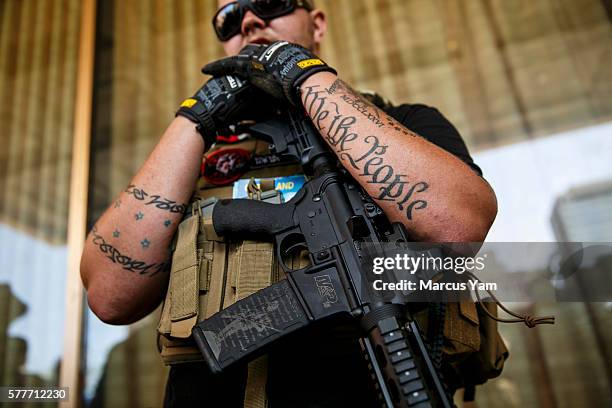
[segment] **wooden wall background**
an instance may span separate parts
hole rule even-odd
[[[66,241],[70,176],[76,67],[80,14],[80,0],[1,0],[0,8],[0,224],[51,244],[65,246]],[[26,356],[31,351],[25,339],[9,332],[10,325],[19,318],[38,309],[28,304],[32,298],[18,298],[10,283],[31,279],[35,276],[17,276],[15,271],[22,271],[30,265],[34,267],[44,264],[47,269],[44,281],[31,281],[30,291],[21,292],[22,296],[45,294],[47,298],[38,300],[44,304],[56,304],[47,300],[62,295],[52,291],[56,286],[40,290],[49,281],[63,281],[64,269],[56,267],[57,263],[43,258],[44,254],[22,247],[28,243],[22,236],[11,232],[2,234],[0,240],[3,256],[16,256],[15,270],[5,268],[11,261],[3,258],[0,283],[0,384],[20,386],[47,386],[57,384],[57,373],[51,373],[51,379],[26,371]],[[50,321],[51,311],[48,316],[33,316],[40,322]],[[46,333],[49,338],[63,335],[59,333]],[[16,237],[13,242],[3,237]],[[19,258],[25,253],[27,259]]]
[[[317,0],[317,5],[328,12],[330,28],[322,54],[355,88],[375,90],[396,102],[419,102],[436,106],[456,124],[473,151],[611,120],[612,112],[612,31],[604,0]],[[0,148],[0,219],[56,244],[65,242],[67,202],[79,4],[77,0],[4,0],[0,2]],[[217,4],[212,0],[116,0],[102,2],[100,15],[107,14],[104,27],[99,30],[95,122],[93,203],[105,203],[127,183],[165,128],[180,100],[194,91],[206,79],[198,72],[203,63],[222,56],[222,50],[213,35],[209,24]],[[102,208],[97,204],[91,216],[97,216]]]
[[[612,34],[609,17],[601,0],[378,0],[329,0],[317,2],[328,11],[331,26],[325,54],[342,75],[357,87],[372,88],[386,95],[396,102],[423,102],[438,107],[459,129],[473,151],[608,120],[612,117],[612,75],[607,67],[612,61]]]
[[[79,28],[80,9],[78,0],[2,0],[0,4],[0,189],[0,222],[15,226],[35,236],[57,244],[65,244],[71,155],[77,43]]]
[[[612,120],[612,70],[606,68],[612,63],[612,29],[604,0],[317,0],[315,4],[327,12],[330,27],[323,45],[322,56],[339,71],[340,75],[358,89],[375,90],[396,103],[415,102],[436,106],[458,127],[473,152],[479,150]],[[91,218],[95,219],[140,166],[171,119],[176,106],[206,80],[198,71],[206,62],[223,56],[222,49],[213,34],[210,22],[216,8],[215,0],[114,0],[102,7],[104,31],[99,34],[97,100],[96,106],[97,126],[94,133],[94,184],[89,197],[94,197]]]

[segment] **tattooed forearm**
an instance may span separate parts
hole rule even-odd
[[[158,195],[149,194],[143,190],[133,185],[129,185],[125,191],[127,194],[131,195],[136,199],[140,201],[145,201],[145,205],[154,205],[156,208],[174,213],[184,213],[187,207],[187,204],[178,204],[174,201],[162,197]]]
[[[424,181],[409,181],[407,175],[398,173],[385,159],[388,146],[382,143],[380,138],[375,135],[363,136],[356,131],[354,126],[358,121],[356,116],[346,115],[341,114],[337,103],[327,100],[331,95],[336,94],[340,95],[340,99],[355,109],[380,128],[388,126],[395,126],[396,122],[359,96],[341,81],[337,80],[328,88],[324,90],[317,86],[304,87],[304,105],[313,122],[319,129],[322,135],[334,149],[346,166],[356,170],[361,182],[375,187],[378,194],[373,197],[378,200],[395,202],[397,208],[405,214],[408,220],[412,220],[414,211],[426,208],[427,204],[421,194],[429,188],[429,184]],[[353,149],[358,145],[370,145],[365,153],[355,154]],[[322,125],[325,119],[332,120],[326,126]]]
[[[377,110],[371,112],[366,101],[365,101],[360,98],[356,98],[346,94],[340,96],[341,99],[360,113],[370,121],[374,123],[377,127],[381,128],[385,127],[384,123],[382,122]]]
[[[171,265],[169,261],[159,263],[147,264],[146,262],[135,260],[128,256],[121,253],[118,249],[107,243],[103,237],[99,235],[96,227],[94,227],[91,233],[93,242],[106,257],[116,264],[120,265],[125,271],[136,272],[140,275],[148,275],[151,277],[161,272],[166,272],[170,270]]]
[[[332,85],[326,89],[327,95],[338,95],[340,99],[350,106],[373,123],[379,128],[391,128],[406,135],[413,136],[418,136],[414,133],[409,131],[402,126],[394,119],[392,117],[381,111],[369,101],[343,81],[337,78]]]
[[[349,86],[339,79],[336,79],[332,85],[328,88],[326,90],[329,95],[339,94],[340,98],[346,103],[354,108],[358,112],[378,127],[381,128],[385,127],[378,110],[373,108],[369,102],[352,90]]]

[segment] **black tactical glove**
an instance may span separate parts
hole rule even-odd
[[[202,71],[207,74],[215,76],[224,75],[238,75],[272,96],[289,101],[294,106],[301,106],[300,102],[299,87],[307,78],[317,72],[326,71],[335,73],[337,72],[307,49],[300,46],[283,41],[279,41],[268,45],[250,44],[244,47],[238,55],[226,58],[207,64]]]
[[[227,75],[210,79],[198,90],[194,96],[183,101],[175,115],[187,118],[197,124],[197,129],[204,139],[206,151],[216,140],[217,131],[225,128],[229,125],[243,119],[257,119],[263,106],[269,106],[263,99],[270,99],[267,95],[246,82],[234,76]]]

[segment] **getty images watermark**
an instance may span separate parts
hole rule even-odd
[[[476,291],[486,296],[486,290],[502,301],[530,302],[555,301],[595,301],[612,302],[612,285],[608,284],[612,266],[612,243],[556,242],[540,243],[527,242],[523,243],[466,243],[436,244],[414,243],[364,244],[361,249],[365,260],[362,286],[381,297],[396,298],[400,296],[402,301],[410,302],[437,301],[452,301],[474,295]]]
[[[377,257],[373,258],[372,272],[376,275],[381,275],[386,272],[407,273],[413,276],[419,273],[430,277],[434,271],[434,276],[444,271],[450,271],[460,275],[466,272],[482,272],[485,268],[486,255],[472,257],[452,256],[444,256],[439,253],[428,252],[397,253],[390,257]],[[440,280],[430,279],[401,279],[396,282],[386,282],[382,279],[377,279],[372,283],[374,290],[393,290],[410,291],[421,290],[448,291],[483,290],[497,291],[497,282],[481,282],[475,279],[444,281],[440,275]]]

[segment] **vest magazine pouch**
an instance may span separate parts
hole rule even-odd
[[[480,349],[481,344],[480,325],[480,320],[477,308],[476,303],[468,299],[465,299],[460,302],[450,302],[446,303],[444,318],[444,337],[443,350],[445,361],[452,362],[460,361]],[[428,309],[426,308],[413,315],[423,333],[429,333],[429,318]]]
[[[175,364],[185,362],[202,361],[202,357],[191,337],[191,330],[194,325],[219,309],[220,303],[220,289],[224,281],[224,265],[226,244],[210,231],[206,224],[211,224],[212,207],[217,200],[213,198],[194,202],[180,224],[172,246],[172,265],[169,284],[158,328],[158,348],[165,364]],[[220,261],[214,263],[216,257]]]
[[[443,351],[450,361],[456,361],[479,350],[481,345],[480,327],[480,320],[477,311],[476,303],[470,300],[464,300],[460,302],[447,302],[446,309],[444,327],[444,344]]]
[[[216,235],[212,222],[212,208],[216,199],[245,198],[280,204],[284,201],[282,192],[293,189],[275,184],[279,178],[298,176],[301,171],[301,163],[283,161],[269,154],[268,142],[248,139],[239,143],[220,144],[206,153],[203,163],[204,170],[196,185],[191,204],[181,225],[191,217],[199,218],[199,227],[195,240],[195,249],[197,267],[185,272],[174,266],[174,256],[178,253],[192,254],[193,235],[188,239],[181,239],[180,232],[176,234],[173,247],[173,267],[158,329],[158,346],[162,359],[166,365],[177,365],[182,363],[203,361],[202,356],[191,336],[183,338],[174,335],[185,335],[187,330],[240,299],[268,286],[285,277],[278,265],[272,242],[238,240],[234,238],[222,239]],[[267,380],[267,357],[264,355],[250,362],[245,387],[244,406],[251,408],[265,408],[267,404],[266,384]],[[194,320],[192,309],[194,293],[197,297],[198,309]],[[248,157],[249,163],[245,168],[242,160]],[[310,261],[296,260],[296,266]],[[188,250],[180,249],[178,244],[188,246]],[[191,273],[195,268],[199,271],[198,277]],[[184,231],[194,232],[185,227]]]
[[[191,329],[198,323],[238,300],[270,285],[279,278],[278,264],[272,242],[268,242],[231,240],[227,241],[216,235],[212,223],[212,208],[218,199],[212,198],[194,200],[179,227],[173,243],[171,275],[158,329],[158,349],[166,366],[188,362],[202,361],[202,356],[191,336]],[[275,203],[281,203],[280,193],[274,190],[272,185],[272,190],[249,194],[249,198]],[[271,188],[264,183],[261,187]]]
[[[509,352],[498,330],[498,322],[487,315],[482,309],[485,306],[490,314],[497,317],[497,304],[492,301],[484,301],[478,304],[477,309],[480,320],[480,336],[481,338],[479,350],[471,355],[464,361],[459,366],[462,373],[466,373],[466,383],[472,385],[477,385],[482,384],[488,380],[496,377],[501,374],[504,365],[509,356]]]

